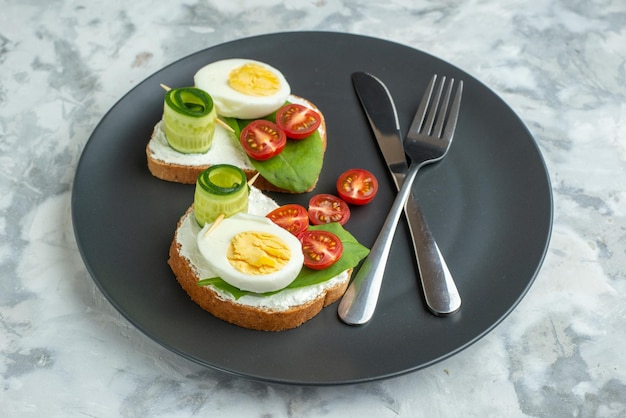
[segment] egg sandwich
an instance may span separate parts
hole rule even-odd
[[[215,221],[199,222],[195,207],[201,201],[195,200],[193,205],[180,217],[170,248],[168,262],[178,282],[195,303],[218,318],[245,328],[267,331],[281,331],[297,327],[314,317],[326,306],[338,300],[346,290],[353,269],[369,251],[337,223],[316,226],[340,236],[344,250],[342,256],[331,266],[322,270],[315,270],[303,266],[303,252],[300,240],[265,216],[279,206],[255,187],[249,187],[247,206],[243,211],[228,216],[214,228]]]
[[[149,171],[156,177],[164,180],[188,184],[194,184],[199,174],[211,165],[225,163],[240,167],[248,178],[261,173],[255,185],[262,190],[291,193],[302,193],[310,191],[315,187],[321,170],[326,146],[326,125],[321,111],[310,101],[292,94],[289,84],[281,72],[268,64],[248,59],[227,59],[208,64],[194,75],[194,87],[199,91],[208,93],[210,99],[201,98],[197,91],[176,91],[182,110],[178,115],[172,113],[170,108],[178,102],[174,93],[166,94],[163,117],[155,126],[146,150]],[[311,132],[296,138],[288,138],[278,154],[264,159],[252,158],[245,148],[242,133],[253,121],[261,119],[278,124],[277,112],[287,104],[295,104],[307,109],[317,120],[316,128]],[[175,137],[182,130],[194,131],[205,129],[210,140],[205,144],[174,143]],[[249,142],[254,147],[259,146],[259,139],[267,142],[268,132],[258,130]],[[201,109],[200,116],[194,119],[184,114],[191,110],[189,102],[194,108]],[[203,128],[200,124],[201,120],[205,123]]]

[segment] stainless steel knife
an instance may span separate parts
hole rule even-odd
[[[427,306],[432,313],[438,316],[444,316],[454,313],[460,308],[461,299],[453,278],[424,218],[418,201],[412,193],[405,207],[405,212],[410,230],[422,285]],[[352,75],[353,84],[382,153],[398,189],[403,184],[408,165],[402,139],[395,104],[386,86],[378,78],[368,73],[355,71]]]

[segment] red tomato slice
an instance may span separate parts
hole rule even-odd
[[[336,185],[339,196],[348,203],[358,205],[363,205],[368,203],[376,196],[378,189],[378,182],[375,176],[369,171],[362,169],[350,169],[340,175]]]
[[[350,217],[350,211],[346,202],[336,196],[328,194],[319,194],[314,196],[310,199],[308,213],[311,223],[318,225],[334,222],[338,222],[342,225],[346,223]]]
[[[300,239],[304,256],[304,265],[312,269],[319,270],[324,269],[330,266],[340,259],[343,252],[343,245],[341,241],[335,234],[321,230],[308,230],[303,233]]]
[[[317,112],[302,105],[296,104],[287,104],[280,108],[276,115],[276,124],[285,131],[287,137],[297,140],[302,139],[312,134],[321,125],[321,115]]]
[[[284,131],[276,126],[273,122],[261,119],[253,121],[249,124],[241,131],[240,140],[242,146],[249,156],[257,160],[266,160],[280,153],[284,148],[286,144],[286,136]]]
[[[277,225],[285,229],[297,237],[299,237],[302,233],[308,229],[309,221],[307,210],[303,206],[295,204],[287,204],[276,209],[265,216],[273,221]]]

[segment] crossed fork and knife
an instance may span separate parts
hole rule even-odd
[[[453,97],[454,79],[447,80],[444,76],[439,82],[437,74],[432,77],[404,141],[402,141],[394,102],[385,85],[373,75],[357,71],[351,76],[354,86],[373,130],[381,151],[399,191],[378,236],[339,304],[338,311],[340,318],[349,325],[360,325],[369,322],[375,311],[393,239],[401,214],[405,212],[412,238],[426,303],[432,314],[444,316],[457,312],[461,304],[461,299],[453,278],[423,216],[418,201],[412,193],[412,185],[418,171],[422,166],[442,160],[451,146],[458,118],[464,81],[459,81]]]

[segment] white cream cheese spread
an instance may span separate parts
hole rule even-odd
[[[245,169],[254,169],[242,148],[235,145],[237,140],[234,135],[218,124],[216,124],[214,136],[210,149],[207,153],[187,154],[181,153],[171,148],[167,140],[163,127],[163,121],[161,120],[155,125],[153,134],[149,142],[148,147],[152,154],[153,159],[162,161],[167,163],[191,166],[206,166],[218,164],[230,164]]]

